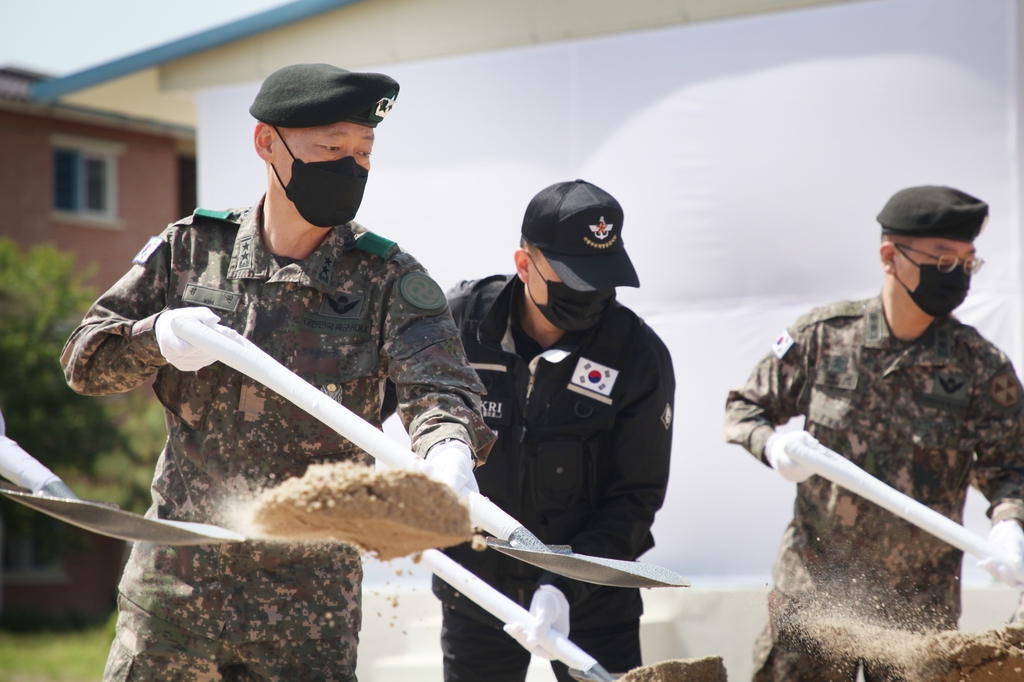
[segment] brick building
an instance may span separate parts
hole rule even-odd
[[[14,69],[0,69],[0,237],[9,237],[27,246],[46,242],[77,254],[79,267],[96,269],[89,282],[102,291],[116,281],[130,266],[131,260],[148,238],[195,208],[195,138],[193,129],[70,105],[33,103],[29,99],[29,87],[41,76]]]
[[[46,242],[76,254],[78,267],[89,274],[88,283],[99,291],[109,288],[131,265],[131,260],[148,238],[195,208],[195,137],[192,129],[78,106],[30,102],[30,86],[43,77],[21,70],[0,68],[0,237],[11,238],[26,247]],[[112,609],[125,552],[123,542],[64,525],[68,551],[60,560],[47,557],[33,537],[4,537],[0,605],[6,613],[26,612],[39,616],[105,617]]]

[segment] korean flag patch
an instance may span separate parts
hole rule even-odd
[[[787,330],[783,330],[783,331],[774,342],[772,346],[772,351],[778,359],[782,359],[795,342]]]
[[[150,238],[146,244],[138,254],[133,259],[133,264],[145,265],[148,260],[164,242],[164,238],[155,236]]]
[[[596,399],[602,402],[611,404],[610,396],[616,380],[619,375],[619,371],[583,357],[580,357],[569,385],[569,389]]]

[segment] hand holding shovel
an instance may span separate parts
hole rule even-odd
[[[372,425],[293,373],[247,339],[237,334],[225,335],[196,320],[176,317],[170,321],[174,332],[191,345],[275,391],[330,427],[369,454],[393,467],[409,469],[417,468],[418,457],[388,437]],[[464,487],[456,493],[467,504],[473,523],[497,537],[487,543],[497,550],[560,575],[596,584],[624,587],[661,587],[690,585],[682,576],[656,565],[575,554],[568,547],[549,547],[503,510],[479,493]]]
[[[785,444],[785,451],[792,459],[813,472],[871,501],[955,547],[982,560],[993,559],[1001,564],[1020,583],[1024,583],[1024,569],[1018,559],[995,544],[976,535],[952,520],[883,483],[837,453],[819,444],[815,446],[798,439],[793,439]]]

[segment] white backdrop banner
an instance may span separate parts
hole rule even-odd
[[[726,393],[742,383],[779,331],[815,304],[874,295],[881,285],[876,215],[894,191],[917,184],[952,185],[990,202],[993,216],[977,247],[988,263],[959,314],[1018,361],[1022,358],[1017,156],[1016,12],[1013,0],[877,0],[380,67],[403,86],[393,111],[380,127],[360,222],[415,254],[445,289],[459,281],[511,270],[523,212],[532,195],[553,182],[582,177],[610,191],[625,207],[625,241],[643,287],[620,291],[620,299],[646,317],[673,353],[678,388],[672,472],[668,499],[655,524],[657,547],[644,557],[690,575],[731,579],[767,575],[791,511],[794,488],[742,450],[722,442],[721,425]],[[203,90],[197,96],[201,204],[217,209],[254,203],[266,185],[266,171],[252,149],[253,121],[247,112],[259,83]],[[984,532],[983,500],[971,500],[968,525]]]

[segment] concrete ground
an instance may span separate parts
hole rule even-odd
[[[641,637],[645,664],[676,658],[692,658],[714,655],[723,656],[731,681],[749,680],[753,671],[751,654],[754,642],[765,622],[768,587],[765,583],[740,585],[709,585],[693,579],[694,587],[668,590],[644,590],[645,615],[642,620]],[[410,580],[407,573],[405,579],[395,576],[386,581],[364,587],[364,617],[359,654],[358,675],[360,682],[437,682],[441,681],[440,606],[421,574]],[[961,630],[977,631],[1004,625],[1015,610],[1020,594],[1005,586],[979,583],[964,588]],[[534,657],[526,682],[554,682],[554,677],[547,662]]]

